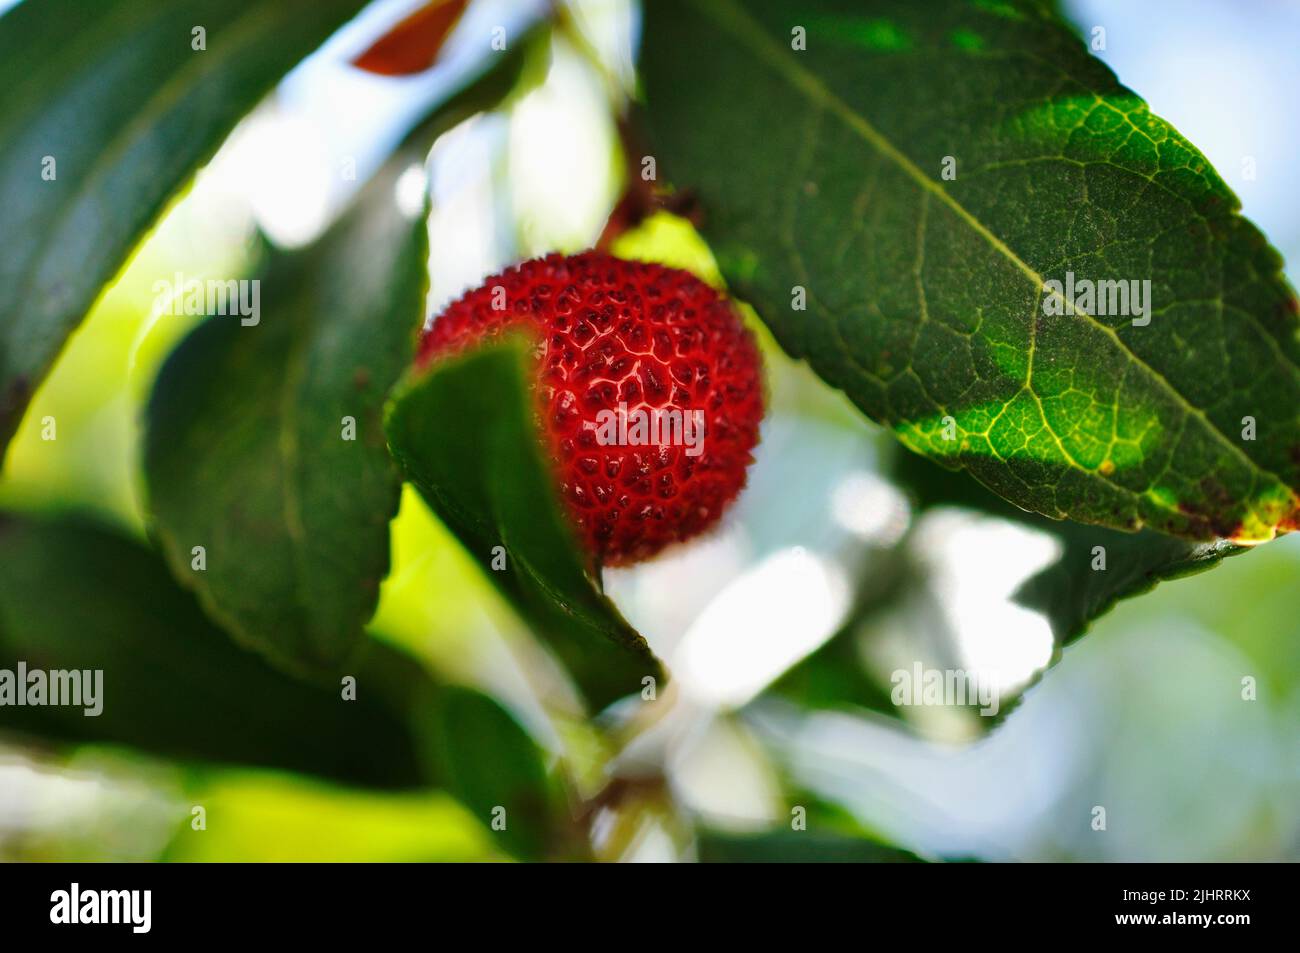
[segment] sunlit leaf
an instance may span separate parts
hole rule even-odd
[[[244,863],[312,862],[474,862],[505,859],[491,832],[444,792],[385,792],[361,791],[316,783],[303,778],[231,772],[215,775],[189,789],[192,800],[206,810],[205,828],[195,831],[187,813],[162,859],[177,862],[223,862],[235,858]]]
[[[1300,321],[1277,254],[1238,210],[1240,203],[1199,152],[1122,85],[1045,6],[1030,0],[850,3],[815,0],[795,6],[775,0],[665,0],[648,5],[641,63],[661,174],[700,194],[703,229],[733,290],[753,303],[789,354],[803,358],[875,420],[888,424],[909,448],[970,472],[1004,498],[1039,513],[1129,530],[1146,526],[1191,539],[1265,540],[1296,525],[1300,466]],[[1116,286],[1087,302],[1083,282],[1122,281],[1131,297],[1125,309]],[[1079,311],[1058,315],[1067,296]]]

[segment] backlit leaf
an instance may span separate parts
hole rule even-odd
[[[807,361],[912,449],[951,467],[961,466],[1012,503],[1040,513],[1128,530],[1146,526],[1191,539],[1265,540],[1296,525],[1300,476],[1300,337],[1295,296],[1281,274],[1281,258],[1238,212],[1239,202],[1201,153],[1122,85],[1045,6],[1030,0],[913,2],[665,0],[648,5],[641,62],[661,173],[700,194],[705,232],[733,289],[753,303],[788,352]],[[1053,314],[1084,282],[1123,281],[1123,290],[1149,294],[1122,314],[1119,285],[1073,314]]]
[[[20,4],[0,18],[0,215],[4,240],[0,245],[0,456],[16,429],[29,400],[66,340],[170,197],[201,162],[208,158],[238,121],[285,74],[363,6],[362,0],[170,0],[164,3],[141,0],[42,0]]]

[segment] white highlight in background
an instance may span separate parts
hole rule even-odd
[[[1044,614],[1019,606],[1012,598],[1023,583],[1061,557],[1061,543],[1050,535],[1002,520],[952,508],[939,508],[926,514],[917,525],[912,543],[913,552],[930,567],[929,584],[954,633],[966,667],[996,678],[995,688],[1006,694],[1025,684],[1050,661],[1054,639]]]
[[[706,608],[687,631],[670,666],[677,674],[684,695],[702,704],[720,707],[738,707],[748,702],[782,672],[828,640],[842,622],[850,601],[850,588],[839,565],[799,547],[794,547],[775,553],[728,585]]]

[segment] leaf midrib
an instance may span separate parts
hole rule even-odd
[[[734,0],[690,0],[699,10],[768,62],[778,74],[820,107],[836,115],[880,154],[891,161],[918,186],[941,201],[974,231],[1026,276],[1039,292],[1048,293],[1065,304],[1064,295],[1047,288],[1044,278],[940,185],[931,179],[867,120],[825,86],[817,77],[793,61]],[[1248,455],[1208,418],[1204,410],[1194,405],[1159,372],[1137,356],[1116,332],[1087,311],[1074,306],[1073,311],[1109,337],[1131,361],[1169,394],[1185,413],[1198,419],[1206,431],[1245,463],[1253,475],[1261,474],[1288,488],[1289,484],[1278,474],[1264,467]],[[1120,485],[1094,471],[1082,469],[1113,486]]]

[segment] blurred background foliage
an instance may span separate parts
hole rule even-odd
[[[1300,644],[1296,604],[1300,538],[1288,537],[1119,605],[1070,646],[1020,587],[1063,557],[1055,533],[984,505],[926,501],[891,438],[775,347],[751,313],[768,361],[771,406],[748,490],[716,534],[639,567],[604,572],[606,591],[675,675],[659,707],[616,707],[589,724],[570,685],[471,557],[408,486],[391,529],[392,565],[368,632],[434,682],[462,687],[431,709],[414,696],[399,733],[433,786],[385,785],[304,765],[302,775],[228,758],[210,737],[174,761],[168,744],[40,744],[19,733],[0,733],[0,859],[335,860],[464,860],[591,856],[609,859],[922,859],[1215,860],[1300,858]],[[302,247],[326,229],[357,184],[338,173],[352,159],[363,181],[456,65],[456,41],[430,75],[396,81],[360,73],[345,62],[413,3],[380,0],[284,80],[174,202],[98,302],[38,391],[4,462],[0,507],[13,513],[86,513],[142,552],[147,536],[141,504],[141,412],[162,361],[198,320],[155,313],[153,282],[177,273],[206,279],[252,273],[263,236],[281,248]],[[622,190],[625,161],[609,104],[633,85],[637,6],[626,0],[581,0],[570,5],[586,50],[561,34],[509,105],[461,124],[437,140],[429,166],[431,312],[489,274],[525,257],[590,247]],[[1300,12],[1285,3],[1075,1],[1065,6],[1074,23],[1107,25],[1106,61],[1209,156],[1288,260],[1300,260],[1300,207],[1290,163],[1300,141],[1290,102],[1300,71],[1287,38],[1300,35]],[[919,658],[931,666],[997,670],[1007,693],[1034,686],[991,727],[969,709],[893,707],[888,673]],[[707,248],[687,221],[660,213],[617,241],[615,253],[663,261],[721,282]],[[509,773],[522,808],[507,832],[494,831],[478,773]],[[534,20],[542,6],[477,0],[460,29]],[[67,600],[114,587],[112,576],[74,584],[94,563],[69,556]],[[1242,154],[1258,157],[1258,179],[1237,176]],[[1108,830],[1091,830],[1093,805],[1107,806]],[[1241,701],[1241,680],[1258,679],[1258,701]],[[57,417],[58,440],[40,439],[45,415]],[[792,812],[806,811],[808,832],[791,831]],[[317,741],[346,752],[341,730]],[[194,807],[205,809],[205,830],[194,830]],[[9,560],[36,558],[13,543]]]

